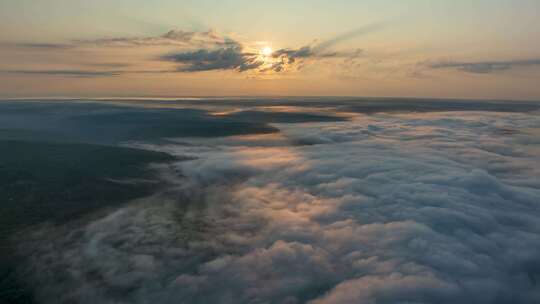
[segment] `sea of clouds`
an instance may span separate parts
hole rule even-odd
[[[130,143],[136,147],[162,151],[194,159],[157,167],[168,185],[166,191],[64,226],[46,226],[27,233],[20,252],[30,252],[24,272],[28,274],[39,298],[48,303],[375,303],[540,303],[540,116],[535,113],[456,112],[431,112],[427,113],[407,113],[351,114],[351,121],[295,124],[275,124],[281,133],[207,139],[181,138],[161,144]]]

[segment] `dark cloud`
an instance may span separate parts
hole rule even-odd
[[[179,70],[132,70],[121,69],[117,70],[105,70],[101,71],[93,70],[0,70],[0,73],[12,74],[29,75],[56,76],[83,78],[112,77],[128,74],[160,74],[177,73]],[[101,68],[117,68],[128,67],[128,64],[114,63],[96,63],[94,64],[84,64],[87,66],[91,66]]]
[[[88,63],[84,65],[95,67],[106,68],[123,68],[128,67],[131,65],[127,63],[109,62],[98,62],[96,63]]]
[[[486,61],[470,62],[450,61],[446,61],[426,63],[427,66],[432,69],[456,69],[464,72],[482,74],[488,74],[503,71],[509,70],[516,67],[529,67],[536,66],[540,65],[540,59],[534,58],[532,59],[517,60],[499,61]]]
[[[335,37],[310,46],[306,46],[296,49],[281,49],[274,52],[273,57],[281,60],[275,63],[271,69],[278,72],[284,70],[287,65],[293,64],[299,60],[308,59],[344,58],[354,58],[358,56],[363,52],[360,49],[351,51],[327,51],[327,50],[340,43],[357,37],[377,31],[383,28],[384,24],[371,24],[339,35]]]
[[[274,51],[271,56],[273,61],[268,63],[256,54],[243,51],[246,48],[239,42],[228,39],[226,39],[224,44],[219,47],[202,48],[196,51],[182,52],[163,56],[162,59],[184,64],[178,69],[183,72],[191,72],[215,70],[236,70],[241,72],[253,70],[261,72],[269,71],[280,72],[284,71],[290,68],[300,68],[305,62],[310,61],[337,58],[354,58],[361,54],[363,50],[341,51],[326,51],[330,48],[339,43],[380,29],[383,26],[378,24],[368,26],[345,33],[334,38],[317,44],[304,46],[296,49],[292,48],[285,48]]]
[[[73,42],[77,45],[86,45],[109,46],[121,47],[154,46],[180,46],[180,47],[221,45],[226,44],[226,39],[218,34],[214,31],[199,32],[178,30],[172,30],[160,36],[138,37],[121,37],[105,38],[86,40],[76,40]]]
[[[295,64],[299,60],[316,57],[316,55],[313,51],[312,46],[305,46],[298,49],[283,49],[277,50],[273,52],[272,57],[278,60],[273,63],[270,69],[276,72],[280,72],[284,70],[289,66]]]
[[[109,77],[118,76],[123,73],[120,71],[104,71],[82,70],[6,70],[4,71],[0,71],[0,73],[16,74],[27,75],[41,75],[56,76],[71,77],[84,78],[105,77]]]
[[[22,42],[20,43],[0,43],[0,46],[5,47],[26,48],[30,49],[51,50],[56,50],[69,49],[75,47],[75,46],[70,44],[52,43],[38,43],[26,42]]]
[[[273,57],[278,58],[284,56],[289,59],[293,61],[297,58],[305,58],[310,57],[315,55],[315,53],[312,48],[312,47],[308,46],[304,46],[304,47],[297,49],[282,49],[278,50],[273,53]]]
[[[255,71],[264,72],[270,70],[277,72],[281,72],[292,67],[301,67],[304,62],[318,60],[337,58],[348,58],[355,57],[362,53],[362,49],[348,52],[315,52],[313,46],[305,46],[298,49],[280,49],[273,52],[271,56],[272,61],[268,63],[256,53],[244,52],[241,44],[237,42],[229,42],[230,46],[216,49],[201,49],[192,51],[170,54],[161,57],[162,60],[170,61],[183,64],[177,69],[182,72],[193,72],[217,70],[235,70],[240,72],[249,71]]]
[[[243,47],[238,43],[230,40],[227,47],[215,49],[200,49],[195,51],[191,51],[165,55],[161,57],[161,59],[182,64],[178,69],[180,72],[194,72],[218,70],[236,70],[240,72],[250,70],[257,69],[265,63],[258,58],[257,54],[243,52]]]
[[[305,46],[298,49],[281,49],[274,52],[271,57],[278,60],[273,63],[271,69],[276,72],[280,72],[296,64],[296,66],[301,67],[304,61],[315,60],[321,60],[335,58],[354,58],[360,55],[363,51],[359,49],[352,51],[343,51],[325,52],[316,45],[314,46]]]
[[[91,39],[76,39],[66,43],[51,43],[29,42],[8,42],[0,43],[0,46],[7,47],[23,48],[47,50],[58,50],[75,48],[83,46],[118,47],[133,47],[156,46],[175,46],[182,47],[205,46],[213,46],[226,44],[226,38],[211,30],[203,32],[176,30],[171,30],[162,35],[141,37],[118,37]]]
[[[265,64],[265,59],[259,58],[258,54],[243,51],[243,46],[237,42],[233,42],[230,46],[214,49],[201,49],[194,51],[182,52],[173,54],[169,54],[161,57],[162,60],[170,61],[183,64],[177,69],[182,72],[194,72],[218,70],[235,70],[241,72],[254,70],[261,71],[272,70],[276,72],[282,72],[286,66],[294,64],[298,59],[312,57],[311,47],[305,47],[297,50],[289,49],[282,49],[277,51],[272,54],[272,58],[278,60],[271,63],[271,67],[262,68]]]
[[[136,37],[118,37],[81,40],[74,40],[70,43],[65,44],[39,43],[15,43],[9,45],[21,47],[46,50],[50,51],[88,46],[111,47],[141,47],[172,46],[180,48],[184,51],[164,55],[159,59],[181,64],[175,72],[195,72],[219,70],[235,70],[239,72],[250,71],[264,72],[269,71],[280,72],[291,69],[298,69],[309,62],[334,58],[353,58],[358,56],[363,50],[341,51],[329,51],[330,48],[339,43],[352,38],[381,29],[381,25],[370,25],[338,36],[332,39],[316,44],[303,46],[297,49],[291,48],[285,48],[277,50],[268,58],[264,58],[256,51],[247,51],[247,47],[242,43],[223,36],[213,31],[200,32],[177,30],[172,30],[160,36]],[[12,71],[21,74],[43,74],[85,77],[113,76],[123,73],[167,73],[172,71],[128,71],[106,72],[78,71]]]

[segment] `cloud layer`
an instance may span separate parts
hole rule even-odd
[[[357,114],[349,121],[275,125],[281,130],[280,134],[240,136],[217,139],[181,139],[161,145],[139,143],[134,146],[197,158],[159,169],[170,185],[167,191],[154,197],[138,201],[110,213],[63,227],[43,227],[24,237],[21,252],[33,251],[26,270],[33,274],[31,280],[43,302],[72,301],[82,303],[315,303],[532,303],[540,301],[540,290],[536,283],[540,275],[540,208],[539,140],[540,121],[537,114],[517,113],[460,112],[455,114],[433,113],[399,113]],[[304,113],[315,110],[304,107]]]
[[[449,61],[444,61],[432,63],[428,63],[428,67],[435,69],[456,69],[464,72],[482,74],[486,74],[509,70],[514,68],[521,67],[531,67],[540,65],[540,59],[536,58],[530,59],[516,60],[498,61],[483,61],[471,62]]]

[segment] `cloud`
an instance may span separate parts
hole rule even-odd
[[[316,45],[314,46],[305,46],[298,49],[282,49],[275,51],[272,55],[273,58],[278,60],[272,64],[271,70],[277,72],[281,72],[294,65],[301,67],[303,61],[324,60],[324,59],[341,58],[349,59],[357,57],[364,51],[360,49],[352,51],[346,51],[322,52],[320,48]]]
[[[183,52],[165,55],[160,58],[163,60],[170,61],[182,64],[177,70],[181,72],[194,72],[218,70],[235,70],[239,72],[252,71],[263,72],[271,70],[275,72],[281,72],[297,63],[301,60],[335,58],[345,56],[345,53],[327,53],[317,54],[313,52],[311,47],[307,46],[299,49],[281,49],[274,52],[271,56],[274,59],[270,62],[256,53],[244,51],[244,47],[238,42],[231,41],[229,46],[223,48],[211,49],[201,49],[194,51]]]
[[[24,270],[42,303],[69,301],[83,303],[174,303],[180,300],[189,303],[535,303],[540,301],[537,281],[540,277],[540,212],[538,206],[540,200],[537,138],[540,122],[537,114],[462,111],[457,116],[446,113],[384,113],[355,116],[349,121],[299,124],[277,124],[281,131],[279,140],[273,137],[230,137],[218,139],[183,138],[164,144],[139,143],[146,148],[168,152],[181,156],[194,156],[193,160],[175,163],[161,169],[169,188],[159,195],[131,203],[105,215],[94,215],[83,221],[62,226],[37,228],[20,239],[21,251],[29,260]],[[500,128],[524,131],[519,134],[501,135]],[[253,109],[254,105],[248,102],[243,107]],[[292,144],[310,141],[310,145]],[[328,101],[327,110],[335,105]]]
[[[435,303],[453,303],[449,300],[459,292],[457,286],[446,282],[434,276],[430,276],[402,275],[397,273],[389,276],[367,276],[339,284],[332,292],[325,296],[309,303],[316,304],[342,304],[365,303],[394,303],[398,302]]]
[[[88,39],[75,39],[65,43],[50,43],[28,42],[8,42],[0,43],[0,46],[9,47],[25,48],[47,50],[58,50],[89,46],[110,47],[146,47],[169,46],[181,47],[208,46],[224,45],[227,44],[227,39],[216,32],[212,30],[202,32],[178,30],[171,30],[161,35],[141,37],[119,37]]]
[[[103,68],[125,68],[130,66],[130,64],[128,63],[110,62],[95,62],[86,64],[88,66]]]
[[[235,70],[239,72],[251,71],[262,72],[272,71],[275,72],[281,72],[295,68],[300,68],[304,62],[311,61],[322,60],[336,58],[351,58],[359,56],[363,50],[332,52],[315,52],[315,48],[311,46],[305,46],[298,49],[281,49],[274,51],[270,57],[263,58],[258,54],[254,52],[246,52],[244,46],[238,42],[234,41],[229,41],[229,46],[220,48],[205,49],[169,54],[161,57],[162,60],[175,62],[183,64],[177,69],[182,72],[195,72],[217,70]]]
[[[283,49],[275,51],[272,55],[273,61],[268,63],[268,59],[263,58],[257,53],[244,51],[244,47],[239,43],[234,41],[230,41],[230,45],[222,48],[202,49],[194,51],[189,51],[170,54],[161,57],[162,60],[175,62],[182,64],[177,70],[181,72],[195,72],[219,70],[234,70],[239,72],[252,71],[263,72],[271,70],[275,72],[283,72],[285,68],[295,64],[300,59],[305,59],[314,57],[310,47],[305,47],[297,50],[291,49]]]
[[[25,48],[31,49],[48,50],[60,50],[69,49],[74,47],[75,46],[70,44],[54,43],[41,43],[25,42],[21,42],[19,43],[0,43],[0,46],[4,47]]]
[[[325,41],[296,49],[281,49],[274,52],[272,56],[279,60],[272,65],[272,70],[279,72],[285,69],[289,65],[294,64],[297,60],[312,59],[317,60],[335,58],[345,58],[349,59],[358,57],[364,50],[359,49],[348,51],[327,51],[327,50],[340,43],[357,37],[377,31],[385,27],[383,24],[372,24],[338,35],[335,37]]]
[[[199,32],[178,30],[172,30],[162,35],[142,37],[119,37],[78,40],[63,44],[45,43],[14,43],[5,45],[42,50],[53,52],[60,50],[90,47],[111,48],[141,48],[174,47],[176,51],[157,57],[163,61],[178,63],[177,72],[196,72],[226,70],[233,70],[239,72],[253,72],[257,73],[278,72],[301,69],[304,65],[318,61],[338,58],[351,59],[360,55],[363,50],[329,51],[333,46],[339,43],[380,29],[382,25],[369,25],[322,42],[297,48],[283,48],[275,51],[272,55],[263,56],[258,49],[254,49],[248,42],[241,42],[222,35],[214,31]],[[118,71],[114,72],[70,71],[13,71],[13,73],[24,74],[59,75],[81,77],[115,76],[119,74],[132,73],[168,73],[174,71],[168,70],[161,70],[155,71],[147,70],[145,71]]]
[[[92,45],[110,47],[136,47],[169,46],[183,47],[204,46],[208,46],[223,45],[227,43],[227,39],[221,36],[213,30],[202,32],[176,30],[172,30],[160,36],[140,37],[121,37],[105,38],[85,40],[74,40],[75,45]]]
[[[5,71],[0,71],[0,73],[16,74],[25,75],[39,75],[58,76],[69,77],[84,78],[107,77],[111,77],[118,76],[124,72],[118,71],[105,71],[83,70],[3,70]]]
[[[257,54],[243,52],[243,47],[238,43],[233,41],[229,41],[228,46],[223,48],[213,49],[201,49],[194,51],[192,51],[170,54],[161,57],[162,60],[170,61],[183,64],[177,69],[182,72],[194,72],[218,70],[236,70],[241,72],[258,68],[265,63],[258,58]]]
[[[305,46],[298,49],[281,49],[276,51],[271,55],[275,58],[285,57],[286,58],[290,60],[288,61],[294,62],[295,59],[300,58],[307,58],[315,55],[314,50],[313,52],[312,47],[308,46]]]
[[[282,72],[290,69],[301,68],[304,62],[336,58],[353,58],[359,56],[363,51],[359,49],[350,51],[328,51],[326,50],[339,43],[380,29],[383,26],[378,25],[370,25],[338,36],[332,39],[313,45],[308,45],[298,48],[284,48],[274,51],[269,58],[262,58],[258,53],[245,51],[246,47],[240,42],[229,39],[225,39],[224,44],[218,45],[218,48],[214,47],[204,48],[193,51],[175,53],[166,55],[162,57],[163,60],[176,62],[185,64],[178,69],[183,72],[193,72],[217,70],[235,70],[241,72],[250,71],[265,72],[269,71],[278,72]]]
[[[499,72],[509,70],[518,67],[531,67],[540,65],[540,59],[535,58],[531,59],[516,60],[500,61],[489,61],[467,62],[451,61],[431,62],[425,63],[429,68],[434,69],[456,69],[463,72],[481,74],[487,74]]]

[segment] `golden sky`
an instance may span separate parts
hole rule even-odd
[[[97,97],[112,96],[396,96],[515,99],[540,99],[540,2],[533,0],[456,0],[366,1],[344,0],[248,1],[244,0],[214,1],[144,1],[21,0],[0,2],[0,97],[60,96]]]

